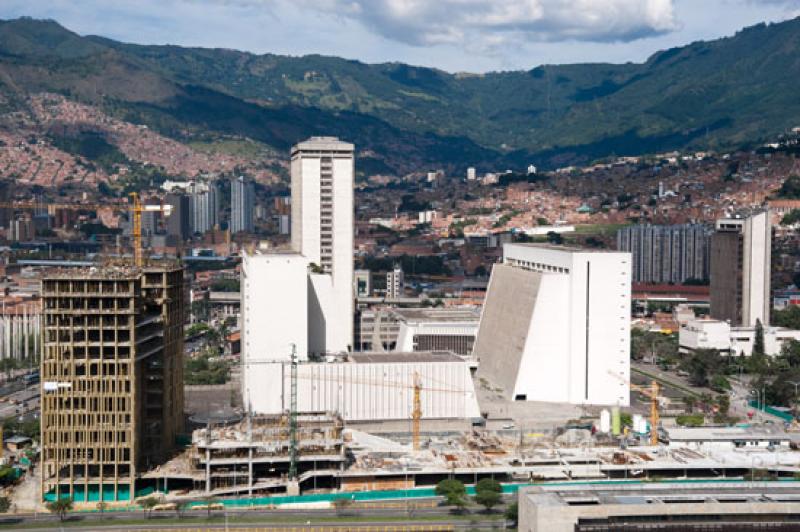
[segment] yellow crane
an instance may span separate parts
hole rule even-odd
[[[645,387],[626,381],[619,375],[610,371],[609,374],[626,383],[631,389],[643,394],[650,399],[650,444],[654,446],[658,446],[658,426],[660,421],[659,406],[659,402],[661,398],[660,391],[660,385],[656,380],[652,380],[650,386]]]
[[[418,372],[414,372],[413,399],[413,406],[411,415],[412,419],[412,444],[415,451],[419,450],[420,445],[420,426],[422,414],[421,399],[421,390],[422,388],[421,379]]]
[[[130,201],[127,207],[131,214],[134,264],[139,267],[144,265],[142,245],[141,220],[143,212],[159,212],[169,217],[173,206],[167,204],[147,205],[142,203],[138,193],[130,193]],[[0,202],[0,209],[39,210],[96,210],[111,208],[123,209],[126,205],[83,203],[60,203],[26,202],[13,203],[7,202]]]

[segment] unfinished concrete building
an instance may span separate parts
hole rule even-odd
[[[161,265],[143,268],[121,267],[90,268],[53,273],[42,279],[43,325],[41,428],[42,458],[42,494],[46,500],[68,495],[76,501],[129,500],[137,495],[137,473],[166,459],[183,427],[183,400],[182,369],[184,308],[182,267]]]
[[[232,424],[223,424],[193,431],[193,446],[163,466],[153,470],[145,476],[155,479],[168,479],[169,486],[187,488],[210,495],[261,494],[286,492],[290,485],[289,471],[292,459],[290,422],[288,412],[280,415],[251,417]],[[306,412],[297,415],[295,464],[297,475],[297,487],[305,489],[333,488],[337,485],[335,480],[345,467],[346,460],[343,419],[338,414]]]

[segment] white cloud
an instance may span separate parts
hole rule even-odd
[[[515,42],[550,42],[573,41],[606,42],[628,42],[642,38],[671,32],[679,28],[674,13],[673,0],[300,0],[303,6],[358,21],[370,30],[392,40],[417,46],[447,44],[489,48]]]

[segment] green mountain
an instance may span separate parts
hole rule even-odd
[[[581,162],[613,154],[628,155],[675,149],[725,149],[762,141],[800,124],[800,98],[796,89],[800,73],[800,18],[776,24],[753,26],[728,38],[657,52],[643,64],[590,64],[542,66],[523,72],[455,74],[396,63],[370,65],[333,57],[257,55],[230,50],[131,45],[97,37],[80,37],[53,22],[24,19],[0,22],[0,91],[10,109],[28,92],[47,90],[99,105],[118,116],[149,125],[181,141],[216,133],[245,135],[280,150],[311,134],[333,134],[355,141],[373,169],[401,173],[438,167],[459,169],[472,164],[486,169],[535,163],[546,167]]]

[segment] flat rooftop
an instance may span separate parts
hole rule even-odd
[[[478,322],[480,318],[480,311],[475,308],[429,308],[407,308],[393,309],[393,313],[401,319],[408,322]]]
[[[577,486],[569,487],[544,485],[540,487],[522,489],[524,495],[536,501],[536,505],[553,506],[622,505],[665,505],[693,503],[732,503],[736,504],[774,502],[800,503],[800,483],[792,482],[784,486],[768,486],[744,482],[716,483],[712,480],[707,482],[699,482],[694,486],[678,483],[665,482],[647,486],[641,484],[635,485],[625,485],[599,484],[595,486]]]
[[[595,248],[587,248],[565,245],[558,245],[546,243],[519,243],[515,242],[505,244],[505,246],[518,246],[523,247],[544,249],[563,252],[574,253],[594,253],[617,254],[623,254],[628,252],[614,250]]]
[[[800,433],[789,433],[776,426],[736,426],[732,427],[674,427],[666,430],[671,441],[701,441],[716,442],[766,440],[785,441],[790,440],[800,443]]]
[[[349,359],[355,363],[415,363],[438,362],[463,362],[463,359],[449,351],[428,351],[424,352],[416,352],[404,353],[400,352],[378,353],[353,353],[349,355]]]
[[[74,279],[107,280],[130,279],[138,278],[142,273],[157,273],[177,271],[183,268],[175,263],[162,264],[150,265],[142,267],[123,265],[80,267],[49,270],[42,276],[42,280],[61,279]]]

